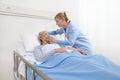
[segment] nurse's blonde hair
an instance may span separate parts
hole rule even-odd
[[[63,19],[64,18],[66,22],[69,22],[69,18],[67,16],[66,12],[60,12],[53,18],[56,19]]]

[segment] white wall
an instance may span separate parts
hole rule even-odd
[[[70,19],[71,19],[77,23],[78,25],[79,23],[78,18],[77,18],[79,14],[79,9],[78,4],[79,6],[79,0],[76,1],[72,0],[0,0],[0,2],[9,4],[17,6],[21,6],[29,8],[41,10],[46,11],[50,11],[57,12],[57,13],[61,11],[66,11],[67,13],[68,15],[69,13]]]
[[[23,34],[33,34],[31,33],[37,34],[39,31],[44,30],[50,30],[51,27],[55,27],[55,23],[54,25],[53,21],[44,20],[29,18],[20,17],[12,16],[6,16],[0,15],[0,22],[3,22],[1,23],[0,24],[0,50],[1,54],[0,59],[1,70],[0,75],[1,80],[13,80],[12,77],[13,73],[12,75],[13,69],[13,50],[17,49],[16,48],[16,45],[18,41],[19,43],[20,36]]]
[[[13,68],[13,52],[12,52],[15,48],[17,40],[19,40],[19,38],[20,34],[27,33],[37,33],[41,30],[49,29],[50,31],[51,27],[54,28],[56,27],[54,21],[45,21],[48,23],[42,23],[40,19],[28,18],[13,16],[0,15],[0,54],[1,52],[0,61],[1,68],[0,75],[0,79],[3,80],[13,80],[13,72],[12,74]],[[67,1],[69,0],[0,0],[1,3],[10,4],[16,6],[20,6],[22,7],[35,9],[39,10],[55,12],[56,13],[60,11],[67,11],[67,12],[72,20],[78,24],[79,21],[77,17],[78,17],[79,13],[78,8],[79,2],[77,1],[71,0]],[[47,24],[47,28],[46,26]],[[43,26],[40,26],[41,25]]]
[[[113,61],[119,64],[120,64],[120,42],[119,44],[120,38],[120,30],[119,32],[120,26],[120,0],[80,0],[80,6],[79,4],[80,10],[79,9],[80,13],[80,26],[83,26],[82,29],[85,33],[87,33],[93,45],[94,53],[100,53],[106,56],[112,60]]]

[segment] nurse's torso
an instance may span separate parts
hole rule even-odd
[[[87,36],[82,33],[81,32],[78,26],[77,27],[74,23],[70,22],[66,30],[64,28],[64,30],[65,35],[68,41],[70,38],[69,36],[72,36],[70,31],[71,31],[72,28],[74,30],[78,33],[76,35],[77,37],[74,44],[73,43],[73,47],[77,48],[82,49],[90,53],[91,53],[91,45],[87,37]]]

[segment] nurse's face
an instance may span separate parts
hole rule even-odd
[[[64,21],[65,20],[61,19],[56,18],[55,21],[56,21],[56,25],[60,26],[58,27],[63,27],[64,25]]]

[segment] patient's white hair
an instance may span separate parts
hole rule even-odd
[[[38,39],[41,44],[42,44],[42,41],[43,33],[47,32],[48,33],[47,31],[41,31],[40,33],[39,31]]]
[[[39,33],[38,38],[41,38],[43,33],[48,31],[42,31],[40,32]]]

